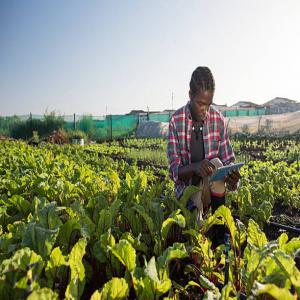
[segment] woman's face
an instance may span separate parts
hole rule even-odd
[[[203,121],[208,110],[210,105],[212,104],[213,99],[213,95],[214,95],[212,91],[202,91],[198,92],[194,97],[191,92],[192,91],[189,92],[191,108],[191,113],[194,120],[199,121]]]

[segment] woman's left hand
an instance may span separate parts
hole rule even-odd
[[[236,171],[232,171],[229,175],[226,176],[225,181],[227,183],[229,190],[234,191],[237,189],[238,183],[241,176],[238,170],[234,170]]]

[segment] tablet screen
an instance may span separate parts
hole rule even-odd
[[[225,166],[218,168],[212,176],[211,175],[210,181],[213,181],[224,180],[225,176],[229,174],[228,173],[232,172],[231,171],[240,169],[244,164],[243,162],[241,163],[239,163],[231,165]]]

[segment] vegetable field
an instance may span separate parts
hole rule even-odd
[[[16,141],[0,141],[0,299],[166,299],[300,299],[300,172],[299,163],[300,147],[296,140],[278,141],[248,141],[234,140],[233,145],[238,161],[247,161],[241,171],[242,179],[238,192],[228,194],[226,206],[221,206],[212,216],[209,212],[202,228],[198,230],[194,214],[187,210],[185,206],[190,194],[196,191],[196,187],[189,187],[179,201],[173,196],[173,184],[168,177],[166,153],[166,141],[159,139],[131,139],[87,146],[42,144],[35,147]],[[227,242],[214,248],[210,239],[212,227],[222,224],[228,228]]]

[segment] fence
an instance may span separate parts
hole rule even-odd
[[[235,117],[252,116],[258,116],[265,115],[266,113],[266,108],[250,109],[246,109],[248,108],[243,109],[237,108],[238,109],[233,109],[221,111],[225,117]]]
[[[130,137],[134,137],[139,123],[148,121],[169,122],[172,112],[157,113],[151,112],[147,113],[141,112],[133,114],[123,115],[112,115],[100,116],[82,115],[54,116],[54,118],[60,119],[63,128],[67,130],[73,130],[78,129],[87,133],[89,137],[95,140],[109,140]],[[233,133],[241,132],[258,133],[263,131],[271,133],[274,132],[287,132],[292,133],[300,130],[300,112],[280,115],[264,115],[265,110],[244,110],[231,110],[223,112],[228,122],[228,129]],[[32,130],[37,130],[42,136],[45,131],[43,120],[49,121],[49,116],[37,115],[28,115],[9,117],[0,117],[0,135],[3,134],[9,135],[15,124],[26,123],[31,137]],[[48,123],[53,126],[53,121]]]
[[[142,113],[123,115],[110,115],[102,116],[80,115],[73,114],[73,115],[58,116],[52,115],[53,116],[35,115],[31,114],[27,115],[8,117],[0,117],[0,134],[4,135],[13,136],[13,133],[22,131],[26,131],[28,133],[22,138],[27,138],[31,136],[33,131],[38,131],[41,135],[45,134],[45,128],[49,122],[49,119],[53,118],[51,125],[60,124],[59,126],[66,130],[81,130],[87,133],[92,139],[99,140],[109,140],[135,136],[135,134],[138,124],[142,122],[149,121],[169,122],[172,112],[164,113],[148,113]],[[50,130],[54,130],[52,126]]]

